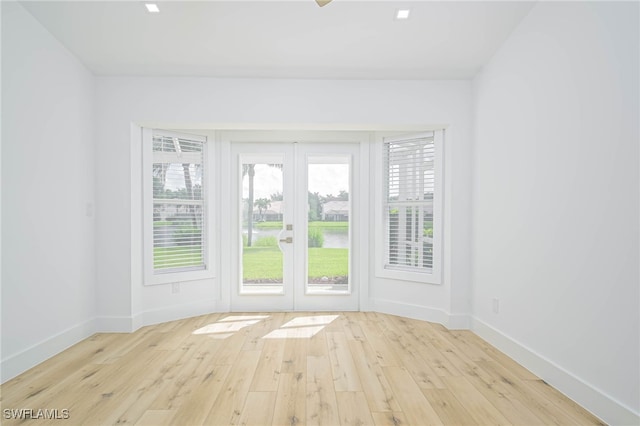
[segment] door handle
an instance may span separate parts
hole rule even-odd
[[[288,243],[290,244],[293,243],[293,238],[291,237],[287,237],[283,239],[278,240],[281,242]]]

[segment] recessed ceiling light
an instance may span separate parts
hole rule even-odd
[[[408,9],[398,9],[396,15],[396,19],[400,20],[404,20],[409,18],[410,10]]]
[[[159,9],[156,3],[145,3],[145,7],[146,7],[149,13],[159,13]]]

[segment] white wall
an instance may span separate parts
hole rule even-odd
[[[444,137],[443,210],[442,220],[444,229],[443,236],[442,274],[441,285],[435,285],[376,277],[375,272],[375,263],[384,261],[376,257],[373,234],[380,232],[380,225],[371,218],[370,229],[372,248],[370,255],[371,269],[371,309],[377,311],[440,323],[452,329],[468,329],[470,325],[470,236],[471,213],[470,209],[471,193],[471,141],[468,135],[470,107],[472,103],[470,99],[461,99],[456,112],[461,120],[452,123],[459,123],[446,128]],[[372,183],[376,174],[382,167],[382,159],[373,157],[371,164]],[[381,209],[374,197],[371,210]]]
[[[92,204],[94,195],[92,107],[94,88],[92,75],[30,15],[15,2],[2,2],[2,207],[2,377],[3,381],[38,363],[92,333],[95,308],[94,221],[87,214],[87,204]]]
[[[475,124],[473,190],[473,295],[474,329],[564,392],[611,424],[638,424],[640,367],[639,268],[639,160],[638,105],[639,3],[571,2],[567,3],[541,2],[536,5],[474,82],[475,96]],[[499,314],[492,312],[492,298],[499,298]]]
[[[149,123],[171,127],[203,128],[216,123],[238,123],[238,127],[384,129],[439,124],[450,125],[446,151],[445,248],[444,285],[436,286],[378,279],[371,264],[369,290],[373,309],[463,326],[470,311],[469,294],[473,290],[474,329],[610,423],[637,422],[639,393],[638,238],[639,197],[638,154],[638,4],[538,4],[473,83],[475,134],[470,134],[473,95],[470,82],[317,81],[184,78],[95,78],[18,5],[2,1],[2,181],[2,380],[26,369],[98,329],[131,330],[142,324],[221,308],[219,284],[214,281],[183,283],[180,294],[171,294],[171,286],[142,287],[139,176],[139,150],[132,143],[133,123]],[[95,196],[96,224],[86,213]],[[500,313],[491,313],[491,299],[500,298]]]
[[[451,173],[448,185],[455,188],[448,202],[453,241],[447,248],[452,251],[454,260],[450,265],[457,273],[445,275],[445,285],[437,286],[385,281],[372,278],[370,293],[381,302],[379,308],[413,316],[428,316],[446,322],[449,313],[456,310],[468,315],[469,249],[470,140],[471,84],[467,81],[411,82],[373,81],[260,80],[189,78],[130,78],[98,77],[97,82],[97,192],[98,196],[97,239],[99,310],[105,326],[140,324],[136,317],[160,318],[162,310],[180,315],[212,308],[220,302],[211,298],[220,293],[216,283],[210,281],[183,283],[180,294],[171,294],[170,285],[142,287],[139,238],[141,231],[136,215],[139,209],[139,172],[131,172],[131,163],[140,164],[139,149],[131,146],[131,123],[147,123],[176,128],[205,128],[218,123],[237,123],[238,127],[334,129],[344,127],[367,129],[420,125],[449,124],[452,136],[448,152]]]

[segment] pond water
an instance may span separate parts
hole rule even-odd
[[[347,230],[326,229],[322,231],[324,236],[324,243],[323,248],[348,248],[349,239]],[[278,238],[281,230],[275,230],[269,229],[265,230],[257,229],[253,229],[253,240],[257,241],[258,238],[271,236]],[[247,235],[247,230],[243,228],[243,233]]]
[[[349,236],[347,230],[323,230],[324,240],[323,248],[348,248],[349,244]]]

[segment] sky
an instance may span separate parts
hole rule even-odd
[[[349,192],[349,164],[309,164],[308,187],[309,191],[314,193],[317,192],[324,196],[329,195],[338,195],[341,190]],[[254,199],[263,198],[270,199],[270,195],[278,192],[283,193],[283,181],[282,170],[265,164],[256,164],[256,174],[254,180]],[[185,187],[182,166],[179,164],[172,164],[167,173],[167,179],[165,187],[172,190],[178,190]],[[246,175],[243,180],[243,198],[247,198],[248,194],[248,178]],[[194,184],[200,184],[200,176],[195,176]]]
[[[338,195],[340,190],[349,191],[349,164],[309,164],[309,191],[314,192],[318,192],[322,195]],[[254,199],[265,198],[269,199],[270,195],[278,192],[282,193],[283,183],[282,171],[277,168],[271,167],[265,164],[256,164],[255,168],[256,172],[254,180]],[[248,178],[246,175],[243,180],[243,198],[247,198],[248,194]]]

